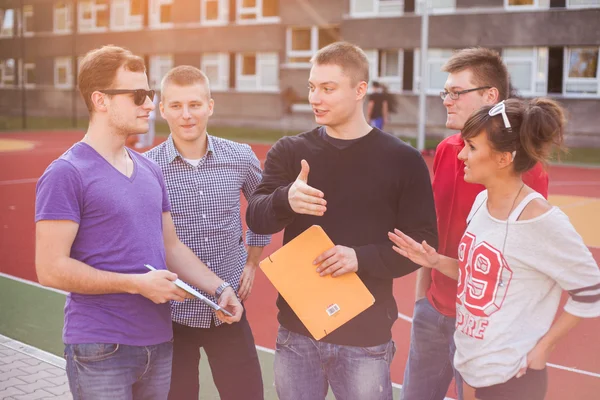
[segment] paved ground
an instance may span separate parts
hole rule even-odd
[[[39,399],[72,400],[68,385],[65,370],[65,360],[4,336],[0,335],[0,399],[7,400],[35,400]]]

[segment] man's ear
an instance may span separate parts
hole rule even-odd
[[[160,102],[159,103],[159,107],[160,113],[162,117],[162,118],[166,120],[165,114],[164,111],[164,105],[162,101]]]
[[[106,112],[107,108],[106,100],[107,100],[104,94],[99,92],[100,91],[94,91],[91,95],[91,100],[95,110],[99,111],[100,112]]]
[[[488,89],[485,100],[488,105],[493,105],[501,101],[498,89],[495,87],[491,87],[493,88]]]
[[[209,116],[212,116],[214,111],[214,105],[215,103],[213,99],[211,98],[209,102]]]
[[[368,83],[365,81],[361,81],[356,88],[357,100],[361,100],[366,96],[368,89]]]

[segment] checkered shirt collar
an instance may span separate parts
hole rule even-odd
[[[172,134],[170,134],[166,141],[166,149],[167,161],[170,165],[178,156],[183,160],[184,158],[179,152],[176,147],[172,138]],[[211,153],[215,154],[215,150],[212,137],[207,132],[207,139],[208,143],[207,148],[207,154]]]

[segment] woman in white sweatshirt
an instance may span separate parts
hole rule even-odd
[[[554,346],[583,318],[600,316],[600,271],[589,250],[564,213],[522,182],[522,175],[537,163],[546,161],[553,145],[562,146],[565,119],[563,109],[550,99],[535,99],[527,102],[511,98],[492,107],[487,106],[474,113],[466,123],[461,135],[466,145],[458,157],[465,162],[465,182],[484,184],[486,188],[476,199],[468,219],[468,226],[458,248],[459,259],[454,259],[440,255],[424,241],[421,245],[397,230],[389,235],[398,253],[427,268],[434,268],[457,281],[457,319],[455,335],[456,350],[454,365],[469,386],[466,392],[481,400],[543,400],[547,386],[546,362]],[[569,292],[570,296],[559,318],[553,323],[563,289]]]

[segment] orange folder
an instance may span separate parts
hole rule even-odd
[[[322,278],[316,271],[317,266],[312,263],[321,254],[335,245],[320,226],[313,225],[260,263],[260,267],[281,295],[287,302],[315,339],[319,340],[350,320],[376,302],[374,297],[355,273],[350,273],[334,278],[329,275]]]

